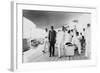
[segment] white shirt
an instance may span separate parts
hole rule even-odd
[[[57,43],[62,43],[60,42],[64,41],[64,32],[63,31],[59,31],[57,34],[57,39],[56,37]]]
[[[45,41],[48,41],[48,32],[45,32],[45,36],[44,37]]]
[[[72,37],[71,34],[70,34],[67,32],[65,32],[65,43],[70,42],[72,41]]]
[[[72,43],[78,45],[80,44],[80,42],[77,36],[74,36],[72,40]]]

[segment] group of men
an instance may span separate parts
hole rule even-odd
[[[77,47],[78,49],[78,54],[80,55],[82,51],[82,49],[83,49],[85,45],[84,46],[85,42],[86,44],[85,39],[82,33],[79,33],[76,28],[75,28],[71,30],[66,29],[63,25],[62,28],[62,29],[57,31],[56,33],[56,29],[55,31],[53,26],[51,26],[51,31],[50,29],[48,33],[47,27],[46,30],[45,43],[43,52],[45,53],[47,49],[48,51],[49,49],[49,57],[55,56],[55,47],[57,47],[58,51],[58,57],[61,57],[63,55],[61,53],[65,54],[64,53],[65,45],[73,45]]]

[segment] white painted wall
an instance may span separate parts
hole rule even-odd
[[[69,68],[65,69],[67,68],[58,69],[54,70],[55,69],[41,70],[34,70],[34,72],[32,72],[33,73],[43,73],[41,72],[46,73],[100,73],[99,70],[100,72],[100,52],[99,54],[100,50],[100,46],[99,45],[100,41],[99,40],[100,34],[99,30],[100,32],[100,20],[99,22],[100,16],[100,0],[23,0],[26,1],[34,1],[34,3],[41,4],[47,4],[62,5],[68,5],[73,6],[71,5],[78,6],[84,6],[88,7],[89,6],[93,6],[97,7],[97,18],[98,22],[97,25],[95,25],[96,28],[92,30],[96,31],[98,32],[94,33],[94,37],[95,41],[93,41],[97,44],[98,48],[97,46],[98,50],[97,50],[98,52],[98,63],[97,67],[89,67],[73,68]],[[10,24],[10,1],[12,0],[1,0],[0,3],[0,26],[1,24],[0,29],[0,73],[10,73],[9,69],[10,65],[10,44],[11,46],[10,41],[11,43],[10,36],[10,32],[11,34],[10,29],[11,29]],[[29,72],[25,72],[27,73],[31,73]],[[23,73],[22,71],[21,73]]]

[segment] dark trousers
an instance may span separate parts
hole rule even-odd
[[[51,42],[50,41],[49,53],[50,51],[50,56],[54,56],[55,50],[55,43]]]

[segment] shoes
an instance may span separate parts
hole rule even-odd
[[[61,58],[61,57],[62,56],[58,57]]]
[[[49,57],[51,57],[50,55]]]
[[[41,52],[46,53],[44,50]]]
[[[51,56],[56,56],[54,54]]]

